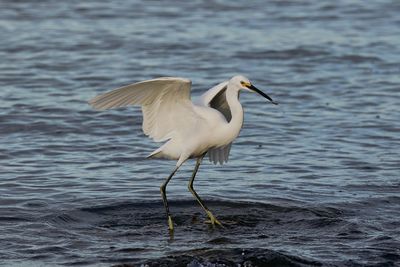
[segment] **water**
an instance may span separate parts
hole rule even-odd
[[[3,1],[0,8],[0,266],[45,265],[106,266],[128,264],[210,266],[214,264],[258,266],[394,266],[400,262],[400,120],[400,5],[398,1],[242,1],[180,1],[167,3],[131,1]],[[133,82],[160,76],[181,76],[193,79],[193,96],[238,73],[244,74],[281,105],[274,106],[253,94],[242,94],[241,99],[245,109],[244,128],[232,148],[228,165],[215,166],[207,162],[201,167],[194,187],[226,227],[214,230],[204,223],[205,216],[188,191],[187,184],[194,161],[187,162],[168,187],[171,210],[176,222],[176,231],[173,241],[169,237],[159,187],[174,166],[174,162],[144,159],[158,145],[145,138],[141,131],[141,111],[133,108],[96,112],[86,102],[99,93]]]

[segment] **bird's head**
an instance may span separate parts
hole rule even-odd
[[[272,103],[276,105],[279,103],[274,102],[271,97],[270,97],[266,94],[260,90],[255,87],[250,81],[248,78],[242,75],[237,75],[233,77],[232,77],[230,81],[234,86],[240,89],[238,90],[244,90],[252,92],[255,92],[267,99]]]

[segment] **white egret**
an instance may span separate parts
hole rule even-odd
[[[166,194],[166,188],[169,181],[185,161],[191,158],[197,159],[195,167],[188,185],[190,191],[207,214],[212,225],[221,224],[207,207],[193,188],[194,179],[203,158],[208,153],[210,161],[221,164],[227,162],[232,142],[238,136],[243,124],[243,110],[239,100],[239,94],[241,90],[256,92],[273,103],[277,104],[267,95],[252,85],[248,79],[240,74],[217,85],[203,94],[197,102],[192,102],[190,97],[191,81],[187,79],[175,77],[165,77],[144,81],[121,87],[96,97],[88,102],[95,108],[101,110],[132,105],[140,105],[143,113],[143,132],[157,142],[166,142],[148,156],[152,158],[164,158],[177,160],[176,166],[172,172],[160,188],[167,216],[169,229],[173,231],[174,227],[172,218],[170,214]]]

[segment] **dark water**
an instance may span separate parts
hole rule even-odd
[[[48,266],[61,265],[104,266],[146,263],[150,266],[352,266],[397,266],[400,261],[400,1],[181,1],[177,2],[137,1],[12,1],[1,0],[0,9],[0,266]],[[168,187],[171,210],[176,222],[176,231],[173,241],[169,237],[159,187],[174,166],[175,162],[144,159],[157,146],[141,134],[140,110],[132,108],[100,112],[92,111],[86,101],[97,94],[128,83],[160,76],[179,76],[192,78],[194,96],[237,73],[246,74],[255,85],[270,94],[280,105],[274,106],[251,94],[243,94],[241,99],[246,111],[244,128],[231,150],[230,162],[223,166],[214,166],[207,162],[201,167],[196,183],[197,190],[226,227],[213,229],[203,222],[206,218],[187,190],[188,178],[194,163],[188,161]]]

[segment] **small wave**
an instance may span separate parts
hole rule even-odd
[[[20,217],[12,216],[1,216],[0,218],[0,222],[6,223],[8,222],[12,223],[21,222],[29,222],[32,220]]]
[[[247,51],[242,51],[237,53],[237,58],[250,59],[257,59],[257,60],[261,59],[282,60],[291,60],[301,58],[305,58],[325,56],[330,55],[327,51],[315,48],[311,48],[297,47],[297,48],[281,50],[265,50],[249,52]]]
[[[231,249],[201,249],[185,251],[171,256],[145,262],[143,265],[156,266],[186,266],[191,267],[210,266],[291,266],[295,267],[310,266],[322,266],[323,264],[317,261],[291,255],[278,252],[272,250],[255,248],[249,249],[233,248]],[[114,267],[121,267],[123,266],[128,267],[134,265],[125,264],[123,265],[114,265]]]
[[[345,55],[334,58],[339,62],[347,62],[356,63],[375,62],[382,62],[382,59],[379,58],[375,56],[368,56],[353,54],[347,54],[349,55]]]

